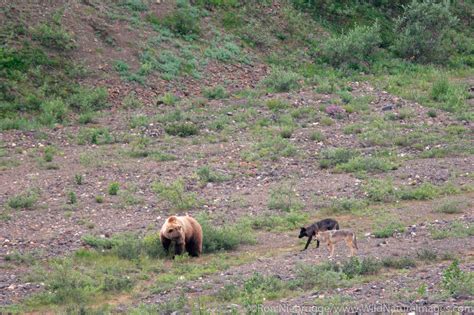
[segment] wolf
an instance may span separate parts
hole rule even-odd
[[[335,244],[342,241],[345,241],[347,246],[350,248],[351,252],[350,257],[354,256],[355,253],[358,248],[356,238],[356,234],[352,230],[344,229],[339,230],[335,230],[323,231],[325,232],[319,231],[316,235],[316,239],[327,244],[328,250],[330,253],[329,258],[332,258],[334,253]]]
[[[317,222],[313,224],[306,228],[305,227],[301,227],[299,238],[308,237],[308,240],[303,251],[307,249],[312,239],[316,234],[319,231],[335,230],[339,230],[339,225],[337,221],[329,218]],[[319,244],[320,244],[319,240],[317,240],[317,247],[315,248],[319,248]]]

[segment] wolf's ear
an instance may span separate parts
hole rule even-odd
[[[306,231],[306,228],[305,227],[301,227],[301,231]]]

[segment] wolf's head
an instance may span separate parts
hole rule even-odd
[[[307,229],[305,227],[301,227],[300,233],[298,237],[299,238],[308,237],[307,233]]]

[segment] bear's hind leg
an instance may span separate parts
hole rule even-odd
[[[201,255],[199,245],[193,238],[186,243],[186,249],[189,255],[193,257],[197,257]]]

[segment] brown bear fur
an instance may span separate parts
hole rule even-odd
[[[187,215],[185,216],[170,216],[163,225],[160,231],[160,236],[161,242],[166,252],[168,253],[171,242],[175,241],[175,255],[180,255],[186,250],[190,256],[197,257],[201,255],[202,251],[202,229],[200,224],[193,218]]]

